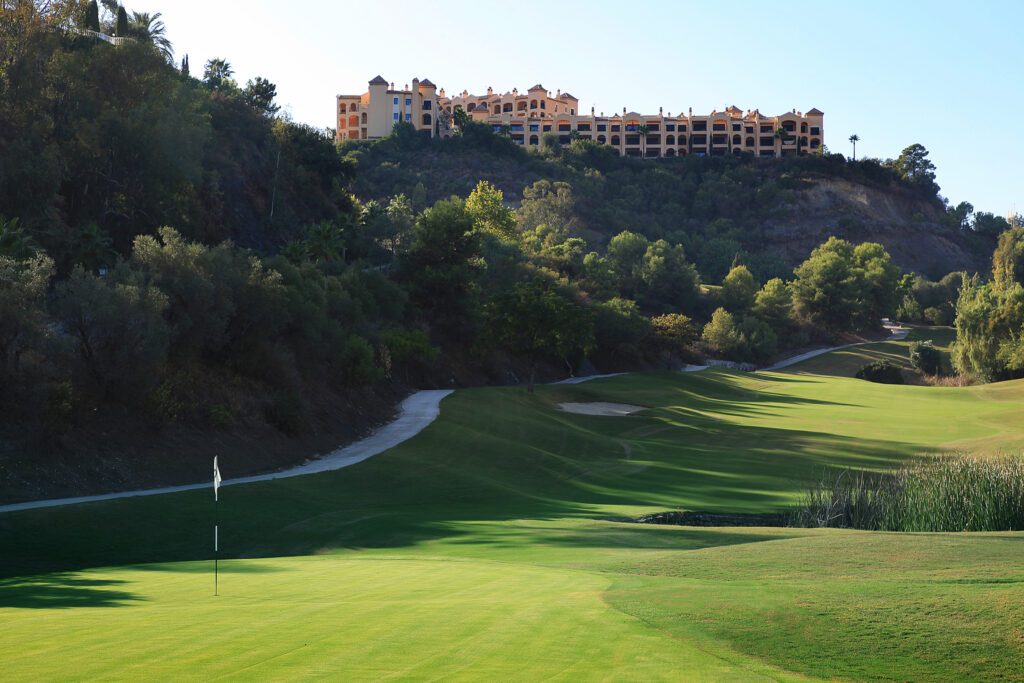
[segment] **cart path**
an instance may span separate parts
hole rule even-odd
[[[307,463],[277,472],[231,479],[222,479],[221,486],[257,482],[336,470],[358,463],[393,447],[413,437],[433,422],[440,413],[440,401],[454,390],[421,390],[409,396],[400,404],[398,417],[369,436]],[[33,501],[0,506],[0,513],[30,509],[194,490],[212,487],[211,481],[201,483],[78,497]],[[879,342],[871,341],[814,350],[786,359],[759,371],[771,371],[781,369],[822,354],[854,346]],[[609,373],[582,377],[573,377],[552,384],[574,384],[629,373]],[[892,335],[887,341],[903,340],[910,331],[888,323],[886,327]],[[687,372],[702,371],[710,366],[687,365],[682,371]]]

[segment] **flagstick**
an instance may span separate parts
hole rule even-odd
[[[219,528],[218,505],[218,497],[215,491],[215,549],[215,596],[218,596],[218,570]]]

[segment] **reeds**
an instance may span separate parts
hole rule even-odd
[[[952,455],[926,459],[890,472],[880,473],[846,470],[827,476],[807,493],[801,507],[793,516],[791,525],[804,527],[832,527],[898,531],[995,531],[1024,529],[1024,460],[1018,457],[981,458],[961,455]]]

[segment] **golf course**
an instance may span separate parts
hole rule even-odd
[[[635,523],[642,515],[676,510],[734,514],[790,512],[823,473],[840,467],[881,471],[907,462],[959,452],[986,456],[1020,452],[1024,444],[1024,380],[965,387],[884,385],[851,378],[857,368],[884,355],[905,364],[910,341],[929,337],[945,350],[949,329],[915,329],[908,339],[844,349],[772,373],[725,370],[635,373],[570,385],[462,389],[442,400],[440,416],[417,436],[365,461],[336,471],[228,487],[219,491],[220,571],[217,597],[213,597],[213,491],[203,490],[3,513],[0,517],[0,665],[3,680],[393,680],[1006,680],[1019,678],[1024,666],[1024,537],[1019,533],[897,533],[781,527],[694,527]],[[564,403],[609,402],[646,408],[626,416],[582,415],[558,409]],[[232,462],[221,459],[220,470],[230,480]]]

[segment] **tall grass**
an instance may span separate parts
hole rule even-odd
[[[1024,460],[1018,457],[980,458],[960,455],[925,460],[885,473],[868,473],[860,471],[844,470],[827,477],[807,492],[802,506],[793,516],[792,525],[806,527],[833,527],[897,531],[995,531],[1024,529]]]

